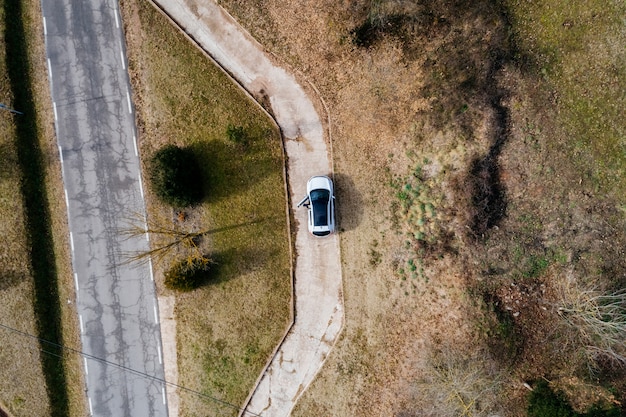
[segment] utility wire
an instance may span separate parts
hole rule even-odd
[[[10,112],[16,114],[23,115],[23,113],[14,109],[10,108],[4,104],[0,103],[0,109],[8,110]]]
[[[165,379],[154,376],[138,370],[97,357],[77,349],[46,340],[31,334],[14,328],[4,324],[0,323],[0,327],[7,330],[52,346],[80,355],[85,358],[116,367],[129,373],[162,383],[169,386],[179,389],[225,406],[244,412],[244,415],[249,415],[257,417],[261,417],[261,415],[246,410],[236,405],[196,390],[179,385],[165,380]],[[41,347],[40,350],[41,352],[61,358],[60,354],[48,351]]]

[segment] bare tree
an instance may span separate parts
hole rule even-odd
[[[128,222],[129,226],[119,232],[129,238],[139,238],[149,234],[151,246],[148,250],[126,253],[125,256],[128,262],[147,262],[151,259],[158,263],[171,254],[183,251],[188,259],[200,258],[204,258],[200,244],[203,237],[215,231],[211,229],[207,229],[199,231],[192,230],[188,230],[176,222],[172,222],[171,225],[165,226],[159,222],[152,220],[145,222],[139,221],[137,215]]]
[[[173,221],[168,225],[164,225],[167,221],[155,220],[144,221],[142,215],[134,215],[127,222],[129,226],[119,232],[128,238],[143,238],[147,233],[150,237],[150,248],[145,251],[140,251],[123,254],[128,262],[147,262],[151,259],[157,263],[165,259],[169,255],[182,253],[190,262],[195,259],[206,259],[206,245],[203,245],[203,241],[206,236],[235,228],[249,226],[267,220],[260,218],[244,223],[214,228],[210,228],[198,230],[192,225],[184,225],[182,221]]]
[[[485,355],[476,354],[471,356],[467,356],[456,350],[446,348],[440,351],[432,352],[426,363],[424,379],[417,384],[414,397],[420,409],[420,415],[429,415],[441,417],[453,417],[464,416],[468,417],[489,416],[495,416],[498,408],[498,393],[501,385],[501,381],[496,373],[486,367]]]
[[[626,365],[626,290],[608,291],[603,291],[595,287],[585,288],[580,287],[570,279],[562,287],[561,300],[556,310],[565,323],[576,331],[585,347],[590,358],[594,363],[601,357],[605,357],[622,365]]]

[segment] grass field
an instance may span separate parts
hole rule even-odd
[[[37,334],[32,294],[34,283],[27,248],[27,234],[22,195],[13,191],[19,189],[22,175],[17,157],[15,116],[4,110],[0,115],[0,156],[1,160],[0,187],[0,232],[5,239],[5,243],[0,250],[0,260],[2,271],[0,282],[0,290],[4,301],[0,306],[0,319],[3,326],[8,326],[30,334]],[[0,387],[0,408],[15,415],[45,415],[49,413],[49,401],[45,387],[45,380],[41,366],[41,359],[37,344],[18,336],[4,327],[0,332],[0,364],[2,383]],[[0,54],[0,95],[2,103],[11,106],[13,95],[6,67],[6,51],[4,47]],[[5,46],[5,5],[0,6],[1,44]]]
[[[198,178],[198,186],[204,187],[207,196],[201,204],[180,214],[158,203],[152,194],[147,194],[150,221],[189,230],[211,230],[202,243],[203,251],[215,261],[209,282],[193,292],[176,295],[176,302],[179,384],[240,407],[245,399],[274,347],[284,333],[290,317],[291,277],[285,205],[281,140],[276,127],[254,103],[148,3],[125,1],[123,6],[132,81],[139,113],[140,149],[144,162],[164,144],[171,143],[191,148],[202,164],[202,178]],[[181,416],[236,415],[238,409],[183,391]],[[229,125],[243,127],[246,139],[242,145],[228,141],[226,132]],[[173,255],[156,266],[158,290],[164,293],[162,272],[178,259]]]
[[[77,318],[73,309],[73,288],[67,242],[66,214],[58,155],[50,111],[50,102],[42,39],[41,16],[38,3],[6,2],[2,6],[2,101],[19,109],[24,115],[12,116],[7,112],[2,113],[2,227],[6,242],[2,250],[3,289],[2,323],[24,333],[9,332],[5,327],[2,332],[2,394],[0,406],[15,415],[80,415],[85,411],[79,358],[53,345],[59,343],[79,350]]]
[[[584,161],[582,169],[591,167],[591,174],[603,190],[613,190],[612,195],[623,200],[626,188],[626,159],[625,124],[622,115],[626,100],[623,90],[626,77],[626,58],[623,46],[626,38],[623,17],[626,12],[626,5],[618,1],[593,1],[574,4],[558,1],[530,5],[524,2],[509,1],[513,27],[521,48],[534,58],[536,67],[546,88],[552,89],[556,96],[556,123],[564,129],[564,140],[560,144],[568,146],[573,158]]]

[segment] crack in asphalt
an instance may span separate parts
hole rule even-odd
[[[126,70],[122,29],[118,26],[116,1],[102,0],[86,2],[66,0],[42,0],[42,9],[46,25],[46,46],[58,144],[62,159],[63,179],[67,196],[73,267],[76,275],[77,308],[80,318],[83,349],[90,357],[84,358],[86,387],[90,408],[97,416],[167,416],[166,400],[161,400],[163,385],[151,378],[140,377],[136,372],[142,372],[163,382],[163,367],[156,358],[160,347],[160,329],[157,316],[153,314],[155,290],[147,265],[128,265],[122,254],[149,248],[147,241],[141,238],[129,238],[120,234],[129,213],[145,213],[139,182],[139,161],[134,149],[135,129],[128,74]],[[109,361],[125,369],[100,361],[95,358]]]

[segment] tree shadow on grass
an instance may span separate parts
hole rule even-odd
[[[11,145],[7,144],[0,144],[0,161],[3,161],[0,165],[0,179],[8,178],[13,179],[17,179],[19,174],[18,167],[18,162],[13,150],[11,149]]]
[[[58,282],[47,192],[45,185],[45,170],[43,153],[39,141],[39,135],[32,83],[32,72],[30,66],[27,22],[23,19],[25,12],[23,6],[25,2],[17,0],[4,2],[4,43],[7,67],[7,73],[14,99],[13,105],[25,114],[15,118],[17,159],[22,175],[20,191],[23,196],[24,213],[33,278],[34,283],[33,300],[36,318],[36,331],[40,341],[40,348],[48,354],[41,355],[41,364],[46,384],[46,388],[50,403],[50,414],[56,416],[69,416],[69,405],[65,364],[65,358],[59,348],[62,343],[62,318],[58,287]]]
[[[213,262],[210,274],[211,278],[206,281],[203,286],[218,284],[226,282],[261,268],[265,265],[271,256],[270,251],[253,247],[237,248],[232,247],[228,249],[211,254],[211,258]]]
[[[496,76],[502,69],[507,59],[504,55],[494,59],[487,78],[492,81],[485,94],[489,99],[494,114],[494,118],[491,128],[492,143],[487,154],[473,161],[470,169],[469,178],[473,188],[472,202],[473,208],[473,216],[470,226],[471,231],[475,237],[482,237],[490,229],[498,224],[506,216],[507,201],[506,192],[500,178],[499,156],[510,135],[510,110],[503,104],[509,93],[497,85]]]
[[[281,158],[275,158],[264,149],[268,145],[258,138],[251,138],[246,146],[241,146],[220,140],[213,140],[195,143],[190,147],[199,161],[202,173],[202,182],[204,189],[205,201],[214,202],[232,195],[244,193],[270,174],[282,170],[282,162]]]

